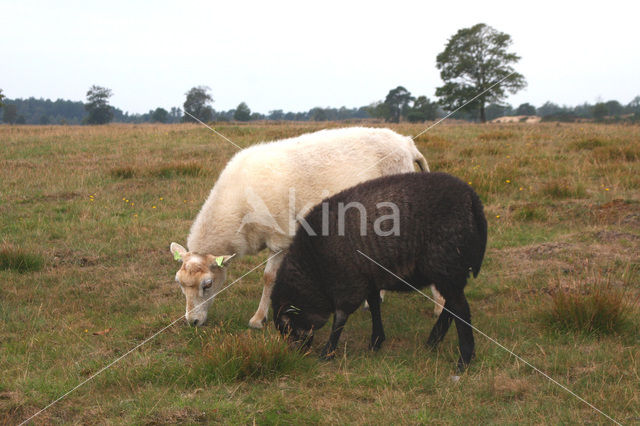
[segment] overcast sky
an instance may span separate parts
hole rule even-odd
[[[245,101],[253,111],[265,113],[271,110],[300,111],[316,107],[358,107],[384,98],[389,90],[402,84],[414,95],[425,95],[433,99],[435,88],[442,84],[435,66],[436,57],[456,30],[482,22],[513,36],[512,50],[523,58],[514,68],[526,76],[528,87],[507,99],[514,107],[526,101],[538,106],[548,100],[568,105],[614,99],[626,104],[640,93],[640,7],[634,2],[609,1],[589,2],[536,1],[522,2],[455,1],[441,2],[401,1],[263,1],[254,3],[243,1],[101,1],[0,1],[0,87],[8,98],[38,97],[83,100],[92,83],[113,89],[112,105],[135,114],[159,107],[183,106],[185,92],[195,85],[211,86],[215,109],[228,110]]]

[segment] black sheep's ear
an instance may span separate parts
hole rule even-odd
[[[283,312],[283,314],[289,314],[298,315],[301,311],[301,309],[293,305],[289,305]]]
[[[283,335],[287,335],[291,333],[291,329],[290,318],[286,315],[281,315],[276,319],[275,320],[274,318],[276,327]]]

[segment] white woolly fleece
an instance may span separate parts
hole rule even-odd
[[[414,171],[414,163],[418,163],[428,172],[428,165],[410,137],[400,135],[388,129],[353,127],[319,131],[284,140],[254,145],[239,152],[231,159],[220,175],[192,226],[187,240],[188,250],[196,253],[222,255],[236,253],[240,256],[256,253],[266,247],[273,251],[288,249],[296,228],[295,217],[304,217],[305,212],[326,197],[364,181],[386,175]],[[292,195],[295,199],[295,205],[290,208]]]

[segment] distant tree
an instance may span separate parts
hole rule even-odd
[[[169,120],[169,112],[163,108],[159,107],[158,106],[150,115],[151,121],[154,122],[167,123]]]
[[[460,107],[478,95],[478,98],[465,107],[466,110],[478,111],[480,122],[486,122],[485,104],[493,102],[499,102],[506,97],[506,91],[514,93],[526,86],[525,78],[514,70],[511,65],[519,61],[520,57],[514,53],[507,52],[507,48],[511,45],[511,38],[508,34],[500,32],[487,25],[481,23],[469,28],[460,29],[454,36],[449,39],[444,51],[438,55],[436,65],[445,84],[436,89],[436,96],[440,97],[440,102],[447,110],[452,111]],[[506,79],[493,87],[490,86],[505,78]]]
[[[16,124],[21,124],[19,125],[26,124],[26,120],[24,116],[23,115],[19,115],[16,120],[15,123]]]
[[[182,120],[182,116],[183,116],[181,108],[176,107],[172,107],[169,113],[171,122],[177,122]]]
[[[279,109],[281,110],[275,110],[269,111],[269,114],[267,118],[270,120],[278,121],[284,119],[284,114],[283,110]]]
[[[637,95],[627,106],[628,110],[631,112],[635,112],[640,113],[640,95]]]
[[[433,120],[437,117],[438,107],[437,103],[431,101],[425,96],[419,96],[414,102],[412,106],[407,113],[407,117],[408,121],[413,122],[423,122],[429,120]]]
[[[212,121],[214,116],[214,110],[210,105],[213,101],[213,97],[209,94],[210,88],[206,86],[198,86],[190,89],[186,94],[186,99],[183,105],[183,107],[185,114],[182,121],[189,122],[195,122],[196,120],[187,114],[189,114],[204,122]]]
[[[569,114],[575,117],[584,118],[594,118],[594,106],[586,102],[580,105],[576,105],[572,110],[568,107]]]
[[[314,107],[316,108],[312,108],[309,112],[309,116],[312,121],[328,121],[329,119],[327,112],[325,109],[318,107]]]
[[[608,112],[607,115],[612,116],[619,116],[623,114],[624,112],[624,107],[616,100],[611,100],[605,103]]]
[[[3,93],[3,91],[4,90],[0,89],[0,108],[2,108],[4,104],[3,105],[3,100],[5,97]]]
[[[221,111],[216,113],[216,121],[228,122],[233,120],[234,112],[235,114],[235,109],[231,109],[227,111]]]
[[[245,102],[241,102],[236,109],[233,115],[234,120],[239,121],[249,121],[251,118],[251,111],[250,109]]]
[[[399,86],[394,89],[390,90],[385,99],[384,103],[386,107],[383,112],[385,113],[384,120],[391,122],[398,123],[401,118],[406,118],[411,103],[414,99],[411,95],[409,91],[402,86]]]
[[[3,120],[5,123],[12,124],[16,124],[18,117],[18,110],[16,105],[14,104],[5,104],[3,107]]]
[[[88,124],[105,124],[111,122],[114,115],[113,108],[109,105],[108,100],[112,95],[112,91],[110,89],[94,85],[87,91],[87,103],[85,104],[85,108],[88,113],[88,116],[86,120]]]
[[[593,106],[593,118],[598,121],[602,121],[607,116],[609,111],[606,104],[602,102],[599,102]]]
[[[39,124],[44,125],[50,124],[50,119],[48,115],[42,115],[39,120]]]
[[[562,112],[564,109],[558,105],[549,101],[548,101],[538,108],[537,109],[537,114],[543,117],[554,115]]]
[[[532,105],[528,103],[524,103],[517,107],[516,114],[517,115],[531,116],[536,115],[536,108]]]
[[[379,102],[374,102],[367,106],[366,109],[369,115],[374,118],[385,119],[390,116],[390,112],[388,106],[383,101],[377,101]]]

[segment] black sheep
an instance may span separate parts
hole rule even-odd
[[[409,173],[383,177],[362,183],[332,196],[313,208],[305,218],[308,226],[300,227],[278,272],[271,299],[276,327],[284,334],[308,347],[313,337],[313,330],[321,328],[334,312],[334,320],[330,338],[322,352],[324,359],[334,355],[338,340],[347,319],[366,299],[369,303],[373,326],[370,347],[376,351],[385,339],[380,312],[379,290],[411,291],[410,287],[361,254],[368,256],[417,288],[433,284],[447,302],[426,343],[434,348],[443,339],[451,323],[455,318],[461,355],[457,367],[462,371],[472,358],[474,346],[469,307],[463,291],[470,273],[477,277],[484,256],[487,238],[487,224],[480,199],[471,187],[457,178],[444,173]],[[362,208],[354,206],[353,202],[361,204]],[[393,205],[397,206],[395,220]],[[305,229],[312,229],[316,235],[310,233]]]

